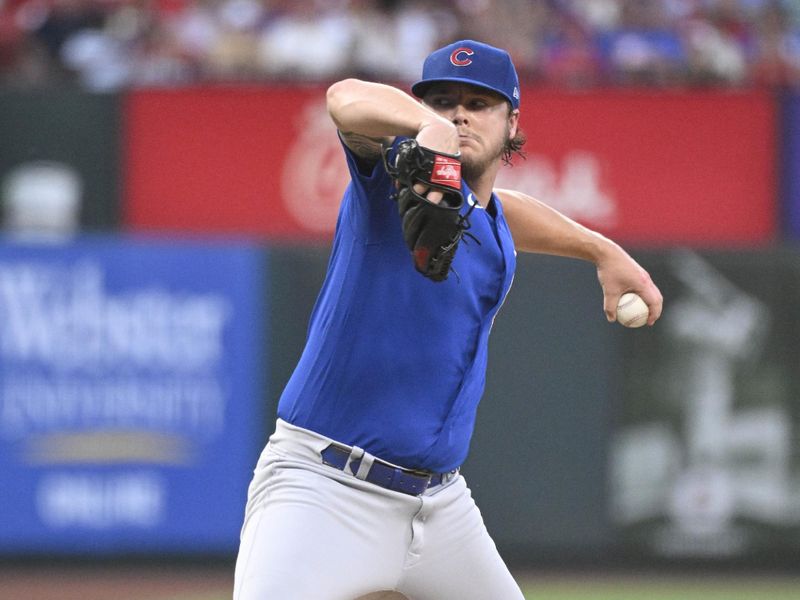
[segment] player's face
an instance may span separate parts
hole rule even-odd
[[[465,178],[469,179],[469,175],[479,175],[500,158],[507,142],[516,134],[519,110],[511,110],[508,102],[500,95],[486,89],[466,84],[451,82],[445,82],[431,86],[422,99],[426,105],[455,124],[459,134],[462,167]]]

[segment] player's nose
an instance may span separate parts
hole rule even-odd
[[[460,125],[467,124],[468,122],[467,112],[461,104],[457,104],[452,115],[452,122],[456,125]]]
[[[467,115],[467,111],[462,102],[454,103],[452,112],[450,116],[450,120],[456,125],[461,125],[467,123],[468,119]]]

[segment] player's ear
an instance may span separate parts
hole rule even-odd
[[[520,112],[519,109],[514,109],[509,111],[508,120],[508,141],[512,140],[516,137],[518,129]]]

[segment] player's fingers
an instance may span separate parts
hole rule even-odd
[[[435,204],[439,204],[443,198],[443,194],[440,190],[433,189],[421,183],[414,183],[413,189],[416,193],[427,198],[427,200]]]
[[[659,289],[655,285],[654,283],[650,282],[648,293],[642,296],[644,301],[648,305],[649,313],[647,324],[651,327],[660,317],[663,310],[663,297]]]
[[[435,204],[440,204],[444,196],[443,192],[436,190],[431,190],[426,197],[429,201]]]
[[[614,322],[616,319],[617,306],[622,293],[604,293],[604,311],[608,322]]]

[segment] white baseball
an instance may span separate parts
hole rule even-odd
[[[646,304],[641,297],[634,293],[629,292],[622,295],[619,300],[617,307],[617,316],[616,320],[625,327],[634,328],[640,327],[646,324],[649,316],[649,310]]]

